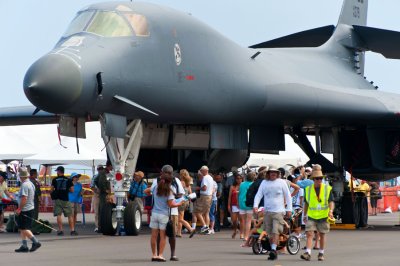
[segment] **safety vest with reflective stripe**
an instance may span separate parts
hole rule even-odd
[[[308,211],[307,213],[309,217],[315,219],[315,220],[322,219],[328,217],[329,211],[329,204],[328,202],[330,193],[332,189],[332,187],[328,185],[322,184],[321,185],[319,195],[320,196],[319,201],[315,191],[314,184],[311,186],[306,187],[305,192],[305,197],[308,204]]]

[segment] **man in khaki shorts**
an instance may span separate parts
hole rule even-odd
[[[286,182],[280,178],[280,171],[274,166],[270,166],[267,172],[268,179],[262,181],[254,199],[253,211],[257,214],[260,201],[264,196],[264,209],[265,213],[264,218],[264,225],[269,237],[270,237],[271,249],[268,260],[275,260],[279,257],[276,250],[279,242],[279,236],[283,231],[285,222],[284,220],[284,216],[290,217],[292,210],[292,201],[290,192]]]
[[[311,250],[314,233],[314,231],[319,232],[320,238],[320,248],[318,256],[318,261],[323,261],[324,259],[325,234],[329,232],[330,226],[327,220],[328,218],[333,219],[334,202],[331,191],[332,190],[331,186],[327,185],[322,182],[324,176],[320,165],[313,165],[311,177],[313,180],[314,184],[305,188],[304,197],[305,201],[304,210],[304,221],[306,224],[306,232],[307,236],[306,251],[300,258],[307,261],[311,260]]]
[[[211,207],[212,199],[212,195],[214,188],[214,181],[212,177],[208,173],[209,170],[207,166],[202,166],[198,173],[201,174],[202,178],[200,189],[200,196],[195,203],[193,212],[196,216],[196,217],[200,222],[202,224],[201,233],[208,234],[210,233],[209,227],[210,221],[209,216],[209,212]]]
[[[56,234],[60,236],[64,235],[63,228],[62,219],[61,214],[64,214],[64,217],[68,217],[68,221],[71,231],[71,235],[77,235],[74,227],[72,207],[69,201],[69,192],[74,192],[74,187],[71,179],[66,178],[64,175],[64,167],[60,166],[56,168],[57,177],[52,180],[51,190],[52,198],[54,201],[54,208],[53,213],[57,218],[57,222],[59,229]]]

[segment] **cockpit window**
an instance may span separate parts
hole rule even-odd
[[[64,37],[67,36],[80,32],[84,31],[85,26],[87,25],[94,13],[94,11],[88,11],[79,13],[78,14],[74,19],[69,26],[67,30],[63,35]]]
[[[80,12],[78,14],[71,23],[67,30],[62,36],[65,37],[81,32],[89,32],[106,37],[123,37],[136,35],[137,36],[145,37],[150,35],[147,20],[145,16],[128,11],[125,10],[121,13],[109,11],[87,10],[86,11]]]
[[[124,15],[131,25],[135,32],[136,36],[149,36],[148,26],[146,17],[142,15],[138,14],[126,13]]]
[[[87,27],[86,31],[107,37],[116,37],[131,36],[133,35],[128,25],[124,19],[116,13],[112,12],[99,11],[95,15],[89,26]]]

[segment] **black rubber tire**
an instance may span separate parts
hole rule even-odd
[[[253,253],[257,255],[263,254],[262,253],[262,249],[263,251],[262,244],[260,243],[258,243],[257,239],[253,242],[252,249]]]
[[[118,223],[113,222],[113,209],[117,206],[113,203],[106,203],[102,209],[101,217],[100,222],[101,220],[101,224],[100,227],[103,234],[104,235],[110,235],[112,236],[116,234],[118,227]]]
[[[125,208],[124,211],[124,227],[126,234],[126,235],[130,235],[137,236],[139,233],[141,229],[142,221],[142,213],[139,205],[135,202],[129,202]],[[139,221],[136,220],[139,219]]]
[[[298,237],[291,235],[288,239],[286,244],[287,250],[291,255],[295,255],[299,252],[300,248],[300,239],[299,241]]]

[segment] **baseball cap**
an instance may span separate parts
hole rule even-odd
[[[4,178],[5,179],[9,178],[8,177],[6,172],[0,171],[0,176]]]
[[[199,169],[202,170],[207,170],[208,172],[209,168],[205,165],[204,165]]]
[[[133,174],[136,176],[140,176],[142,179],[144,177],[144,173],[142,171],[138,171]]]
[[[56,168],[56,172],[59,171],[63,173],[64,173],[65,169],[63,166],[59,166]]]

